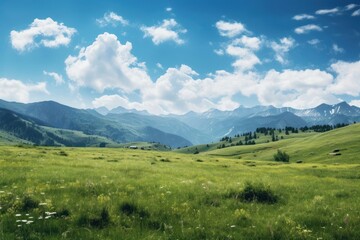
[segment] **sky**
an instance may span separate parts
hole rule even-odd
[[[360,107],[360,0],[332,0],[275,0],[271,1],[263,0],[207,0],[100,0],[0,0],[0,99],[25,103],[51,100],[77,108],[91,108],[106,107],[110,110],[119,106],[129,109],[146,110],[153,114],[183,114],[190,111],[203,112],[213,109],[232,110],[241,106],[272,105],[276,107],[312,108],[322,103],[333,104],[343,101]]]

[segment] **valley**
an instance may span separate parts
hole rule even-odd
[[[319,239],[359,239],[360,209],[358,203],[360,199],[359,182],[360,124],[351,125],[322,133],[306,133],[290,134],[288,139],[251,145],[235,146],[188,154],[165,151],[118,148],[90,148],[49,147],[24,145],[12,146],[0,146],[0,215],[0,239],[116,239],[120,236],[126,239]],[[290,155],[290,163],[275,162],[273,156],[279,148]],[[333,151],[342,153],[334,156]]]

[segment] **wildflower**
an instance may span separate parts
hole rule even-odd
[[[16,222],[21,222],[21,220],[16,220]]]
[[[45,195],[45,193],[43,192],[40,193],[41,195]]]
[[[234,228],[236,227],[236,225],[232,225],[229,227]]]
[[[45,203],[39,203],[39,206],[44,206],[48,204],[44,202]]]
[[[5,193],[4,191],[0,191],[0,194]]]
[[[17,225],[17,227],[21,227],[23,225]]]
[[[51,218],[51,216],[46,216],[45,219],[47,219]]]
[[[27,224],[30,224],[34,222],[35,221],[27,221],[26,225]]]
[[[29,219],[33,219],[33,217],[31,216],[29,216]]]
[[[17,214],[14,216],[19,217],[21,216],[21,214]]]
[[[44,218],[41,216],[38,218],[40,220]]]
[[[28,221],[26,220],[20,220],[25,223]]]
[[[24,214],[27,216],[29,216],[29,214]]]

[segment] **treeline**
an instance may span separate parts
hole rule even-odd
[[[267,136],[271,136],[271,141],[275,142],[281,139],[284,139],[284,135],[296,134],[300,132],[306,132],[310,131],[319,132],[324,132],[343,127],[347,126],[349,124],[341,123],[343,124],[329,125],[328,124],[322,125],[314,125],[310,127],[305,126],[305,127],[296,128],[292,127],[286,127],[282,129],[280,128],[276,129],[276,128],[263,127],[257,128],[253,133],[252,131],[239,134],[235,134],[233,138],[228,136],[226,136],[220,139],[220,142],[226,142],[219,145],[218,148],[224,148],[232,146],[248,145],[252,145],[256,144],[255,140],[258,138],[260,134]],[[237,140],[241,137],[244,137],[244,140]],[[278,135],[283,134],[279,137]]]

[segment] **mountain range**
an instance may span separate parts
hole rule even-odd
[[[299,128],[305,126],[345,123],[350,123],[360,121],[360,108],[348,105],[345,101],[334,105],[322,104],[312,109],[277,108],[272,106],[240,107],[232,111],[222,111],[215,109],[202,113],[189,112],[183,115],[166,115],[158,116],[152,115],[145,111],[130,110],[120,107],[110,110],[103,107],[96,109],[78,109],[63,105],[53,101],[49,101],[25,104],[0,100],[0,139],[4,138],[42,145],[85,146],[92,146],[140,141],[159,142],[174,148],[217,141],[224,136],[231,136],[254,130],[259,127],[283,128],[287,126]]]

